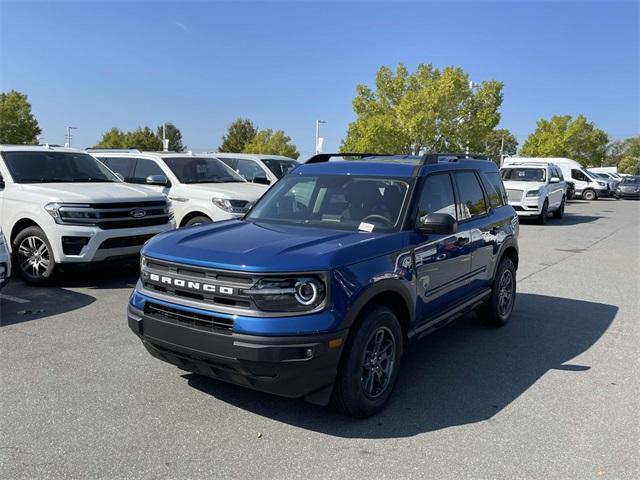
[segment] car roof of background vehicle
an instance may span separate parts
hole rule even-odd
[[[203,156],[209,156],[229,158],[246,159],[263,160],[268,159],[283,160],[294,161],[300,163],[295,159],[289,157],[278,155],[260,154],[238,153],[212,152],[203,152],[196,154]]]
[[[35,152],[42,151],[68,152],[79,153],[90,153],[83,150],[56,145],[43,144],[41,145],[20,145],[0,144],[0,151],[31,151]]]

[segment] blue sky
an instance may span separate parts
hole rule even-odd
[[[27,93],[43,130],[43,142],[64,143],[65,125],[78,126],[73,146],[91,146],[104,131],[114,126],[126,129],[172,121],[182,130],[185,143],[192,149],[216,149],[228,124],[238,117],[249,117],[261,128],[285,129],[305,157],[313,150],[315,118],[324,119],[325,151],[337,148],[354,116],[351,106],[357,83],[372,83],[377,68],[405,63],[412,71],[418,63],[462,66],[475,81],[494,79],[505,82],[501,126],[508,128],[522,141],[535,127],[535,120],[557,114],[584,114],[616,139],[640,133],[639,104],[639,2],[381,2],[158,2],[5,2],[0,3],[0,90],[16,89]]]

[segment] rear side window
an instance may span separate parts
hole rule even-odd
[[[458,192],[458,220],[462,221],[486,214],[488,210],[486,205],[483,191],[477,177],[474,172],[466,171],[455,172],[454,176]]]
[[[153,175],[164,175],[164,173],[160,167],[156,163],[151,160],[143,159],[138,159],[135,168],[132,180],[133,183],[144,184],[146,183],[146,178]]]
[[[489,203],[492,208],[497,208],[507,204],[507,197],[502,180],[498,172],[494,172],[490,173],[485,173],[483,177],[483,181],[485,184],[485,189],[487,192]]]
[[[451,179],[448,173],[442,173],[438,174],[432,174],[427,177],[423,185],[419,203],[418,219],[424,217],[430,214],[437,213],[448,214],[456,218],[455,199]]]
[[[111,158],[105,158],[99,159],[104,163],[113,171],[121,175],[128,183],[131,179],[131,173],[132,167],[135,162],[135,158],[109,157]]]

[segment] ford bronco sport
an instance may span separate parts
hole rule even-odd
[[[518,218],[507,199],[497,166],[484,158],[453,154],[431,154],[420,157],[348,154],[351,160],[327,161],[338,154],[319,154],[291,172],[274,185],[244,218],[187,228],[155,237],[143,249],[141,276],[128,305],[128,324],[151,354],[182,369],[273,394],[303,398],[318,405],[331,402],[342,412],[355,417],[366,417],[380,410],[391,394],[407,344],[478,307],[484,320],[495,327],[505,324],[512,314],[516,291]]]

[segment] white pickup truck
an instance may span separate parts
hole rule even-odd
[[[112,172],[85,151],[59,147],[22,145],[18,146],[0,145],[0,226],[6,238],[16,271],[29,283],[42,283],[52,278],[61,264],[106,261],[136,257],[145,242],[158,233],[175,228],[171,204],[165,196],[147,188],[125,184]]]
[[[218,159],[189,153],[161,152],[143,152],[134,149],[128,150],[114,149],[110,150],[96,149],[88,149],[89,152],[122,177],[125,182],[149,186],[162,193],[166,194],[172,202],[177,225],[181,227],[228,219],[243,216],[249,209],[267,190],[268,186],[247,181]]]

